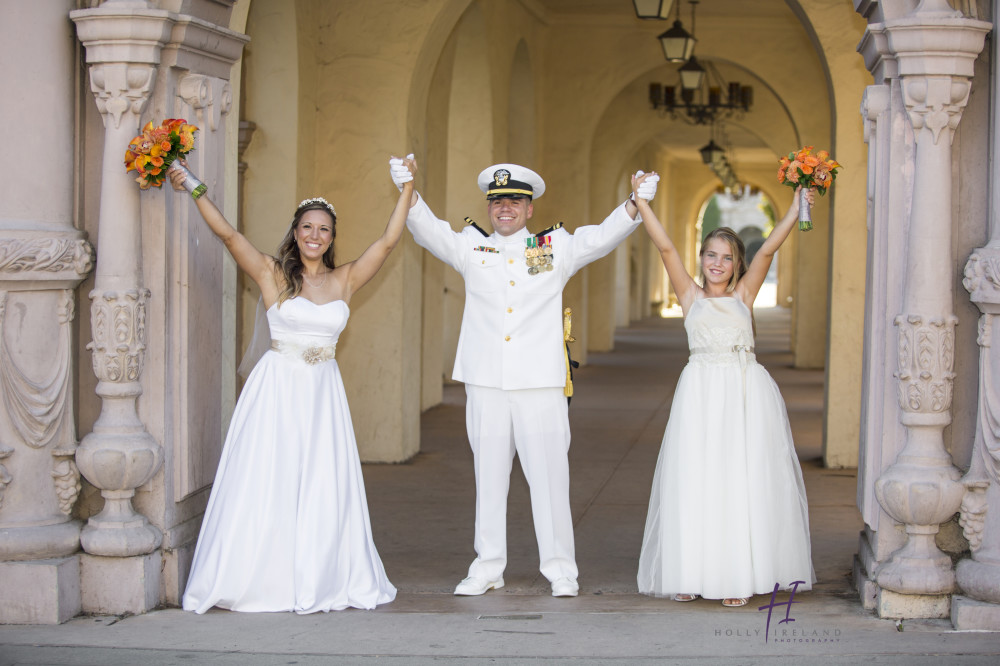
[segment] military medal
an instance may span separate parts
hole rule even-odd
[[[539,238],[540,244],[540,266],[539,270],[544,271],[553,271],[553,251],[551,239],[551,236],[544,236]]]
[[[553,261],[553,250],[551,236],[543,236],[539,235],[526,238],[525,257],[529,275],[536,275],[542,272],[546,272],[554,270]]]
[[[538,265],[539,251],[537,238],[532,236],[525,239],[526,243],[525,253],[526,263],[529,275],[537,275],[539,271]]]

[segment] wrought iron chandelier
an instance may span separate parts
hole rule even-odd
[[[660,110],[674,119],[680,119],[692,125],[712,124],[718,120],[741,115],[749,110],[753,102],[753,89],[738,82],[726,82],[709,61],[704,68],[693,55],[678,71],[680,76],[680,86],[666,86],[659,83],[651,83],[649,87],[649,99],[654,109]]]
[[[650,83],[649,97],[654,109],[661,110],[673,119],[680,119],[692,125],[705,125],[749,111],[753,100],[753,89],[738,82],[726,82],[712,63],[708,62],[703,66],[692,53],[697,40],[694,36],[696,0],[688,0],[692,7],[691,34],[684,29],[680,19],[680,3],[676,4],[677,16],[672,28],[658,36],[666,59],[670,62],[684,62],[678,69],[681,86],[667,86],[657,83]],[[637,16],[641,18],[665,18],[672,3],[666,0],[655,2],[651,0],[633,0]]]

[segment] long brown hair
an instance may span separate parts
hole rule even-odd
[[[717,238],[726,242],[730,247],[734,260],[733,273],[726,288],[726,292],[732,292],[747,270],[746,253],[744,243],[737,233],[728,227],[719,227],[706,235],[702,242],[699,258],[702,258],[710,241]],[[699,274],[702,286],[708,283],[704,274],[703,266],[700,261]]]
[[[308,200],[298,208],[295,213],[288,231],[279,246],[275,259],[276,263],[275,268],[284,279],[285,286],[279,294],[278,301],[279,305],[286,300],[298,296],[301,291],[303,282],[303,265],[295,235],[296,230],[304,214],[311,210],[320,210],[325,212],[331,217],[332,223],[331,243],[327,250],[322,257],[324,265],[331,270],[335,269],[334,256],[334,240],[336,236],[336,214],[332,206],[324,201],[316,201]]]

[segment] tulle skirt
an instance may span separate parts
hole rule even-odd
[[[639,592],[651,595],[697,594],[712,599],[743,597],[772,592],[776,583],[783,590],[800,580],[797,591],[810,589],[815,579],[811,558],[806,495],[784,404],[777,386],[764,368],[752,360],[743,369],[733,354],[729,363],[690,362],[682,372],[673,401],[654,476],[637,577]]]

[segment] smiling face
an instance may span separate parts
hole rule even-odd
[[[527,222],[533,214],[533,205],[527,197],[517,198],[501,197],[493,199],[487,201],[488,212],[493,228],[500,236],[509,236],[526,227]]]
[[[312,209],[302,214],[295,229],[295,239],[302,259],[321,260],[333,242],[333,221],[330,215],[321,209]]]
[[[701,255],[702,272],[705,279],[705,287],[714,286],[721,287],[727,291],[735,270],[735,258],[733,249],[729,242],[721,238],[709,238],[702,248]]]

